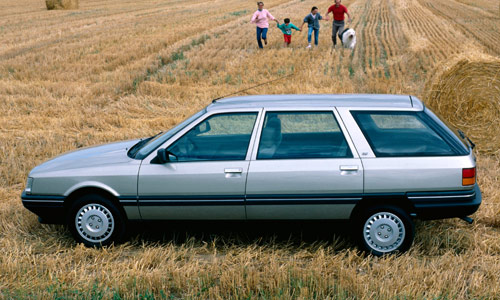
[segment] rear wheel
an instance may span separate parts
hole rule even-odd
[[[106,198],[97,194],[90,194],[81,197],[74,202],[71,207],[67,223],[75,239],[90,247],[98,247],[108,245],[123,238],[125,234],[126,221],[124,216],[114,204]]]
[[[410,247],[414,238],[414,225],[411,219],[405,211],[395,206],[380,206],[366,209],[357,220],[356,225],[356,234],[362,249],[376,256],[381,256],[386,254],[401,253],[407,251]]]

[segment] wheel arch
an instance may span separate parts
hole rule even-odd
[[[407,198],[405,194],[399,195],[383,195],[367,196],[357,203],[350,215],[350,219],[353,220],[361,215],[367,209],[371,207],[378,206],[393,206],[398,207],[404,210],[407,214],[411,216],[415,212],[415,208],[412,202]]]
[[[127,215],[123,207],[120,203],[117,196],[110,191],[101,187],[91,186],[86,186],[75,189],[68,194],[65,199],[64,204],[65,211],[68,211],[71,207],[72,203],[77,199],[85,195],[92,194],[97,194],[111,201],[122,214],[126,219],[128,219]]]

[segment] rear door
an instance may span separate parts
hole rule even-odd
[[[347,219],[355,205],[361,198],[363,190],[363,166],[343,125],[340,121],[335,110],[330,107],[320,110],[266,110],[257,136],[249,169],[246,192],[246,210],[248,219]]]
[[[255,137],[254,129],[260,109],[251,109],[246,111],[213,113],[197,124],[188,128],[174,137],[163,146],[170,154],[171,161],[161,164],[155,160],[156,152],[144,160],[140,168],[138,185],[139,203],[140,212],[143,219],[245,219],[244,193],[249,162],[249,156],[248,149]]]

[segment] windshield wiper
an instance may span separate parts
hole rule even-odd
[[[159,133],[153,136],[143,139],[140,140],[130,148],[127,154],[129,157],[134,158],[137,152],[148,142],[163,133],[164,132],[159,132]]]
[[[472,149],[474,149],[476,145],[472,141],[469,137],[465,135],[465,134],[462,130],[458,129],[457,130],[457,131],[461,137],[463,139],[467,140],[469,143]]]
[[[459,129],[457,129],[457,131],[463,140],[464,138],[465,140],[466,136],[465,133],[461,130]]]
[[[476,147],[475,143],[473,143],[469,137],[466,137],[466,138],[470,144],[472,149],[474,149]]]

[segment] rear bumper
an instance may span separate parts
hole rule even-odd
[[[64,196],[46,195],[27,195],[24,191],[21,196],[22,202],[25,208],[26,208],[38,216],[41,223],[60,224],[64,223],[65,219]]]
[[[407,193],[408,198],[413,204],[418,219],[438,219],[458,217],[462,217],[470,215],[477,211],[482,201],[482,195],[478,185],[476,184],[472,190],[462,191],[440,192],[423,192]]]

